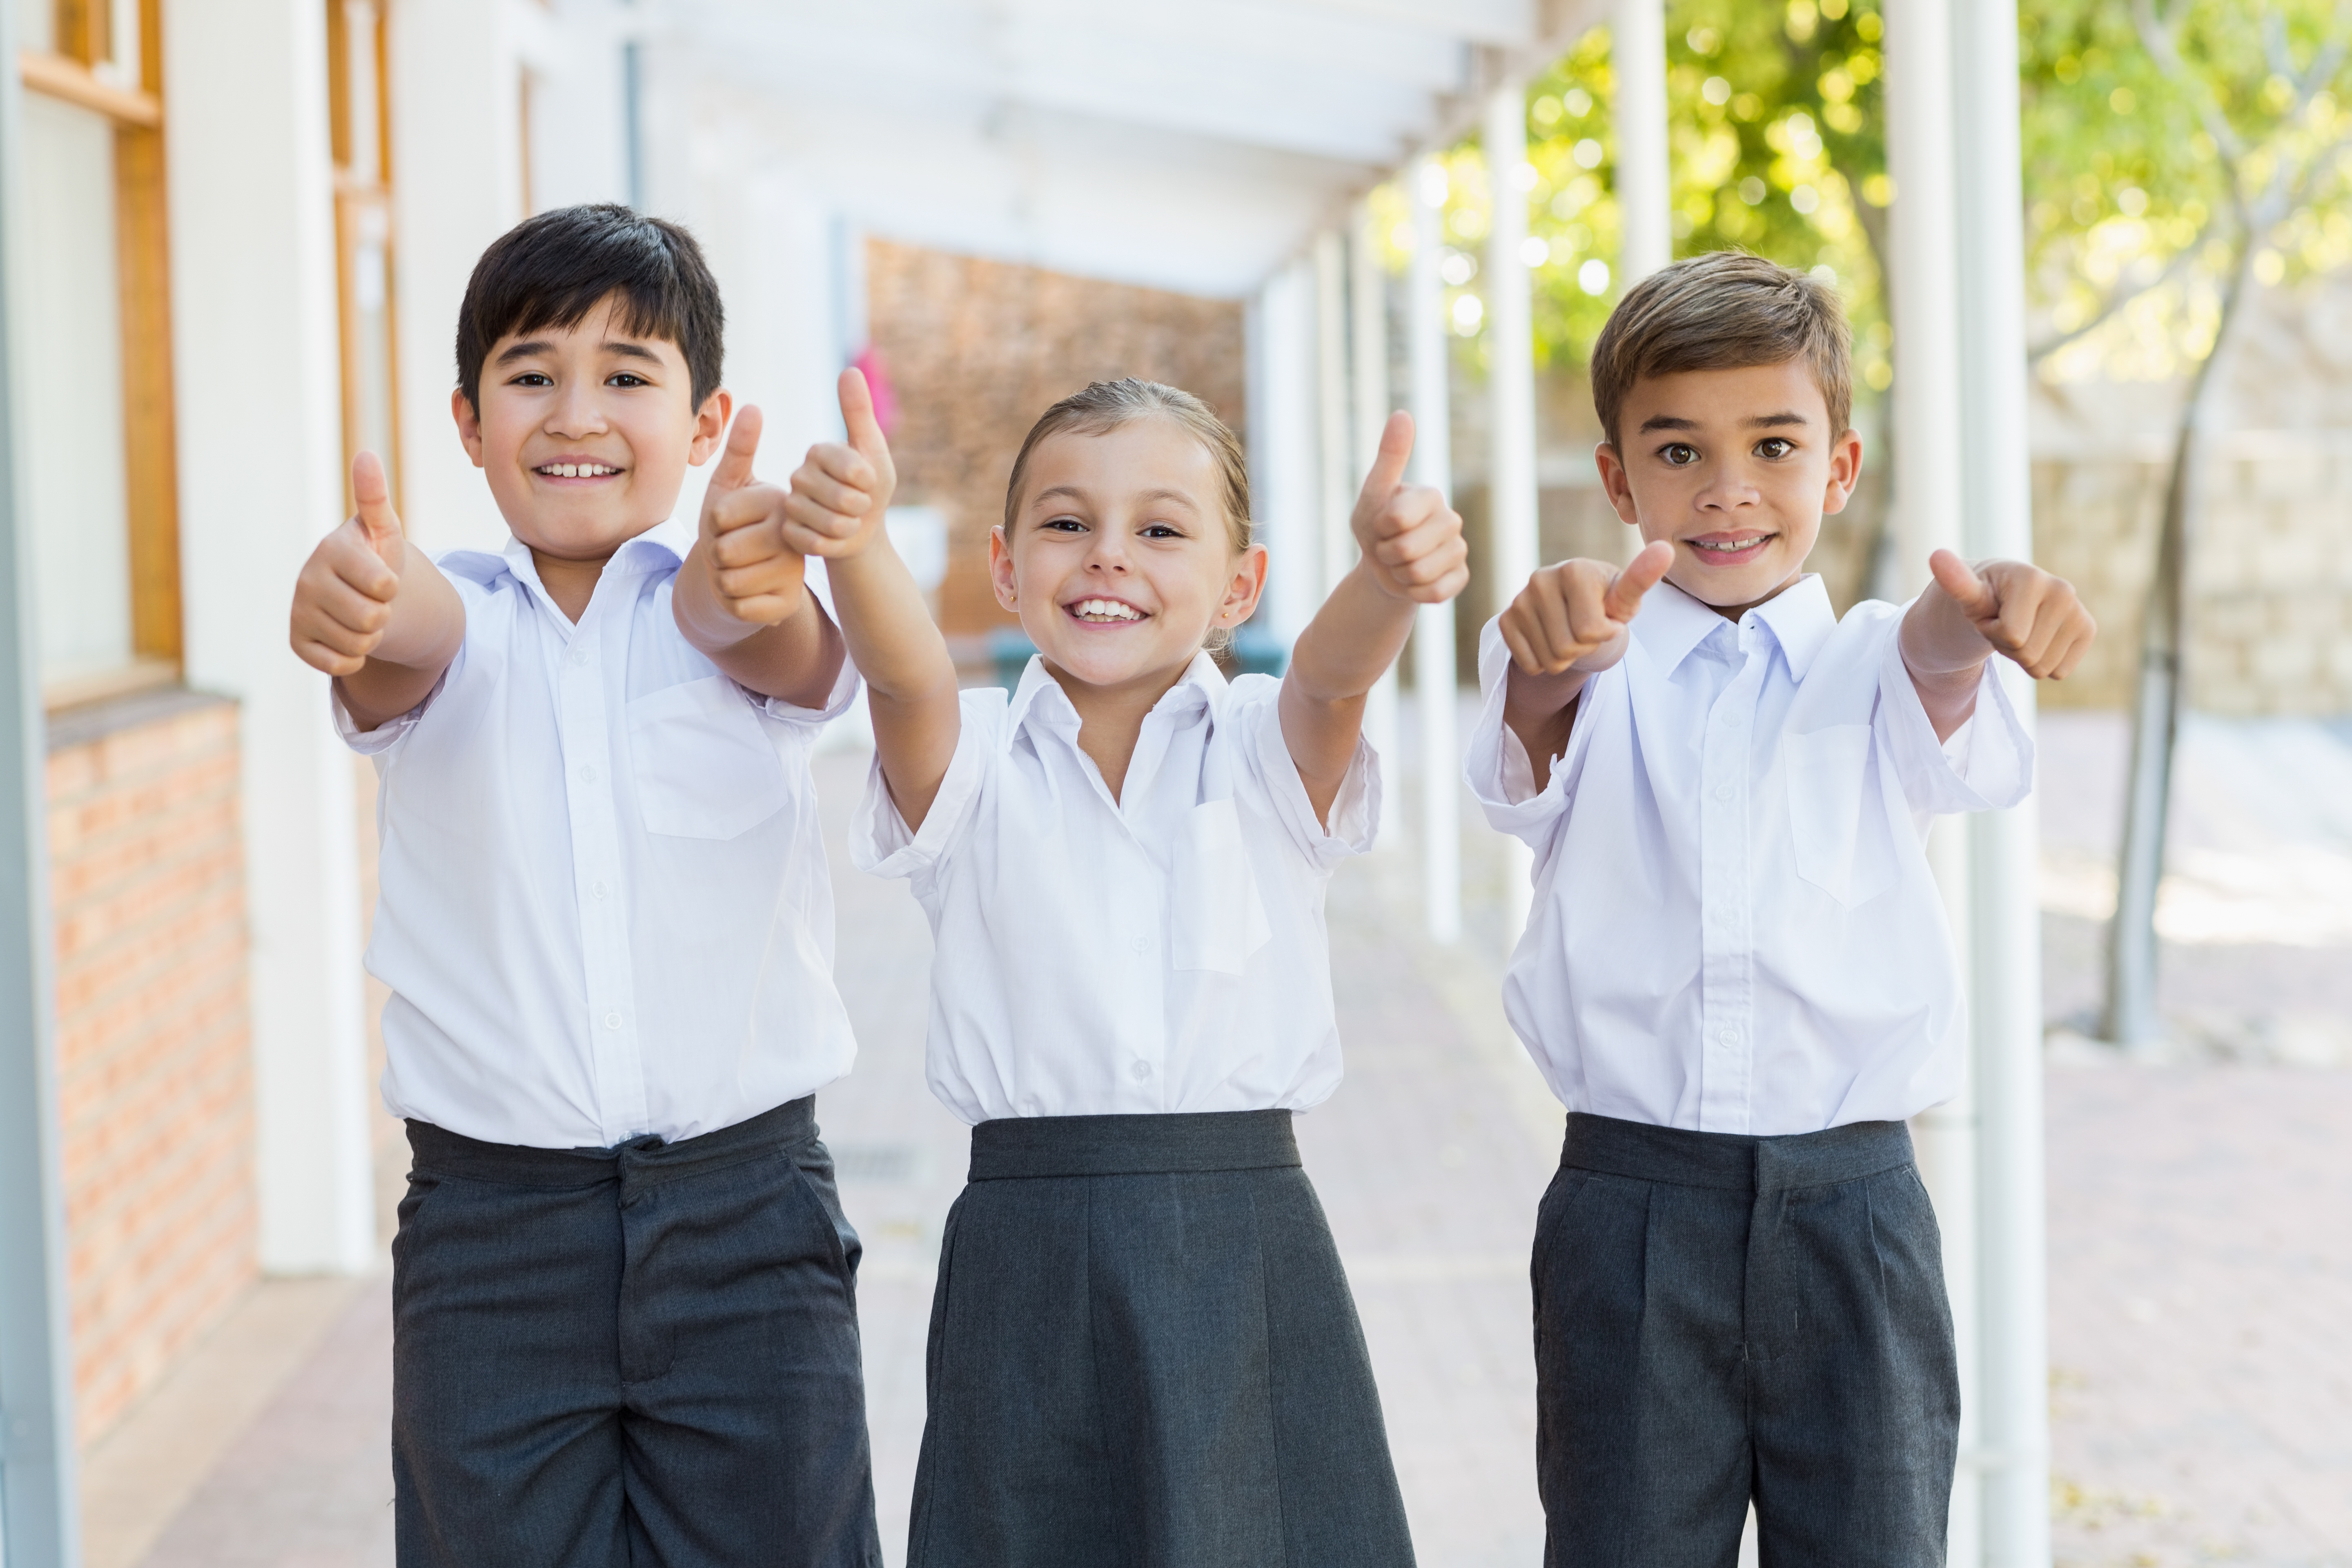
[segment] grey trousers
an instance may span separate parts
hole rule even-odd
[[[854,1296],[858,1240],[843,1217],[809,1098],[676,1145],[648,1137],[610,1150],[559,1151],[490,1145],[412,1121],[413,1166],[394,1245],[394,1454],[396,1553],[401,1568],[877,1568],[880,1564]]]
[[[1300,1164],[1287,1110],[999,1120],[974,1128],[970,1183],[948,1220],[929,1331],[929,1404],[910,1520],[909,1568],[1411,1568],[1412,1553],[1363,1338],[1325,1216]]]
[[[1548,1521],[1546,1568],[1732,1568],[1751,1498],[1765,1568],[1846,1563],[1916,1568],[1943,1563],[1959,1410],[1954,1344],[1936,1222],[1902,1123],[1858,1123],[1797,1137],[1748,1137],[1675,1130],[1578,1113],[1570,1115],[1561,1164],[1539,1208],[1532,1268],[1538,1394],[1538,1481]]]

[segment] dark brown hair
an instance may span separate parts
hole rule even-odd
[[[692,406],[698,411],[721,381],[724,315],[718,286],[691,235],[681,226],[614,203],[557,208],[529,218],[494,241],[477,262],[462,302],[456,345],[459,386],[469,404],[478,412],[480,377],[489,351],[506,335],[575,326],[609,296],[619,295],[618,325],[632,336],[667,340],[677,345],[688,369]]]
[[[1619,443],[1618,419],[1624,401],[1639,379],[1692,371],[1744,368],[1805,360],[1825,400],[1832,440],[1849,428],[1853,395],[1849,327],[1834,289],[1815,278],[1745,252],[1727,249],[1685,258],[1655,272],[1629,289],[1612,313],[1594,345],[1590,372],[1593,399],[1607,441]]]
[[[1139,419],[1157,416],[1171,419],[1202,442],[1217,460],[1223,483],[1223,507],[1234,553],[1248,550],[1252,533],[1248,474],[1243,448],[1232,430],[1196,395],[1162,384],[1130,377],[1110,382],[1097,382],[1050,406],[1033,426],[1020,448],[1009,479],[1003,519],[1008,544],[1015,527],[1031,453],[1046,437],[1065,431],[1100,436]]]

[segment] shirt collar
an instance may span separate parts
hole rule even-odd
[[[1740,619],[1760,624],[1769,630],[1783,653],[1792,678],[1801,681],[1813,657],[1836,623],[1821,575],[1809,573],[1773,598],[1746,613]],[[1645,652],[1669,674],[1717,627],[1733,625],[1717,612],[1669,582],[1661,582],[1645,598],[1633,627]]]
[[[1032,655],[1009,704],[1007,734],[1013,734],[1032,719],[1059,733],[1074,738],[1082,722],[1059,682],[1047,671],[1040,656]],[[1153,705],[1152,713],[1167,712],[1174,717],[1206,710],[1229,683],[1205,649],[1198,652],[1179,681]]]
[[[606,570],[617,565],[623,572],[635,573],[674,569],[682,563],[694,541],[694,531],[673,518],[662,521],[621,543]],[[511,533],[499,553],[510,573],[526,584],[543,588],[530,548]]]

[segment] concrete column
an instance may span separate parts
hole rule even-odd
[[[1368,472],[1383,426],[1391,410],[1387,275],[1381,259],[1382,240],[1368,205],[1358,207],[1348,244],[1349,351],[1352,463],[1349,471],[1358,480]],[[1400,694],[1397,670],[1393,665],[1375,685],[1367,704],[1364,734],[1383,760],[1385,787],[1382,794],[1381,834],[1391,841],[1402,826],[1401,775],[1397,773]]]
[[[1422,605],[1417,613],[1412,646],[1421,743],[1422,841],[1426,931],[1433,940],[1444,944],[1459,940],[1461,925],[1457,705],[1454,605]],[[1416,433],[1411,470],[1414,482],[1433,486],[1451,498],[1449,350],[1438,261],[1443,241],[1442,213],[1449,178],[1438,159],[1424,153],[1408,170],[1415,239],[1409,286],[1410,395]]]
[[[1523,252],[1528,232],[1527,193],[1519,179],[1526,163],[1524,84],[1513,79],[1493,89],[1486,100],[1483,133],[1492,205],[1485,272],[1490,416],[1488,570],[1494,605],[1499,610],[1520,591],[1539,562],[1538,496],[1530,280]],[[1531,900],[1532,852],[1518,838],[1504,837],[1504,943],[1514,946],[1524,929]]]
[[[2036,805],[2032,802],[1970,821],[1970,948],[1978,1113],[1980,1325],[1979,1443],[1984,1562],[1990,1568],[2047,1568],[2051,1561],[2045,1205]],[[1972,557],[2030,558],[2032,549],[2024,321],[2016,16],[2010,6],[1960,5],[1952,12],[1964,552]],[[2033,725],[2033,682],[2019,677],[2008,688],[2022,721]]]
[[[1300,259],[1284,267],[1266,281],[1252,303],[1247,320],[1250,374],[1248,448],[1258,541],[1267,546],[1271,556],[1266,588],[1253,621],[1287,649],[1312,615],[1321,574],[1323,547],[1317,483],[1313,271],[1309,263]]]
[[[1616,189],[1621,222],[1621,284],[1626,288],[1671,261],[1673,247],[1664,0],[1615,0],[1612,12],[1612,67],[1616,83],[1612,115],[1616,143]]]
[[[279,1273],[361,1271],[377,1259],[369,1159],[352,760],[331,731],[325,679],[298,662],[287,647],[283,607],[301,562],[342,513],[340,365],[323,11],[313,0],[216,0],[164,8],[174,344],[186,680],[239,700],[263,1268]]]
[[[1885,41],[1888,163],[1897,195],[1889,220],[1897,379],[1894,393],[1895,568],[1901,594],[1914,595],[1927,583],[1927,557],[1937,547],[1962,548],[1960,445],[1951,437],[1961,423],[1959,295],[1951,64],[1952,23],[1948,0],[1888,0]],[[1917,1119],[1920,1166],[1941,1222],[1963,1393],[1961,1461],[1952,1500],[1949,1560],[1956,1567],[1980,1563],[1978,1157],[1974,1072],[1954,1100]],[[1968,823],[1949,818],[1937,826],[1928,847],[1964,966],[1972,929]]]
[[[1326,595],[1354,565],[1359,554],[1351,530],[1351,515],[1361,476],[1352,474],[1348,366],[1349,338],[1346,241],[1337,227],[1318,233],[1312,247],[1315,307],[1315,387],[1321,553],[1320,595]]]
[[[16,376],[16,322],[37,302],[21,297],[21,89],[15,70],[0,71],[0,1562],[32,1568],[69,1568],[80,1559],[79,1481],[57,1077],[46,794],[45,719],[40,697],[30,534],[21,476],[18,399],[32,393]],[[0,63],[16,59],[16,8],[0,6]]]

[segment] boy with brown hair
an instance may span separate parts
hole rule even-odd
[[[1820,578],[1802,570],[1824,515],[1845,506],[1859,474],[1845,319],[1826,285],[1752,256],[1726,251],[1677,262],[1629,290],[1595,343],[1591,377],[1605,437],[1595,457],[1611,502],[1647,542],[1628,566],[1577,559],[1542,568],[1481,637],[1482,709],[1466,770],[1490,821],[1536,851],[1534,909],[1506,979],[1506,1012],[1570,1115],[1560,1168],[1539,1206],[1532,1265],[1539,1408],[1538,1460],[1550,1565],[1732,1565],[1752,1500],[1765,1563],[1941,1563],[1960,1401],[1937,1231],[1905,1124],[1959,1087],[1966,1040],[1961,985],[1923,840],[1934,815],[2010,806],[2030,790],[2032,750],[1989,658],[1999,651],[2036,679],[2063,679],[2088,649],[2095,627],[2069,584],[2027,563],[1932,557],[1933,584],[1906,607],[1865,602],[1837,620]]]

